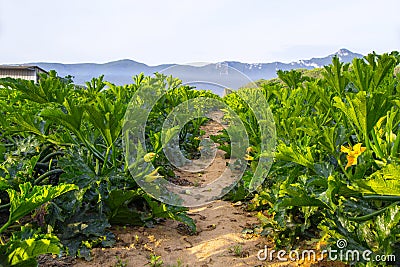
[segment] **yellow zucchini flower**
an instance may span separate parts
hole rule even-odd
[[[346,153],[347,155],[346,157],[348,162],[345,168],[346,171],[347,169],[347,168],[353,165],[357,165],[357,159],[366,149],[366,147],[361,147],[362,143],[357,143],[354,147],[348,146],[349,147],[341,146],[341,152]]]

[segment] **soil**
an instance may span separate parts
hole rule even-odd
[[[82,259],[75,259],[69,258],[57,259],[49,257],[42,258],[40,266],[71,266],[84,267],[88,266],[105,267],[125,266],[129,267],[144,266],[174,266],[178,267],[193,266],[197,267],[222,266],[348,266],[342,263],[309,261],[286,262],[270,261],[260,261],[257,257],[257,252],[267,246],[270,250],[274,247],[272,241],[267,237],[259,235],[260,229],[258,228],[259,222],[254,213],[246,212],[240,203],[233,204],[226,201],[217,201],[204,207],[189,210],[189,214],[196,222],[198,233],[193,235],[183,224],[168,219],[152,228],[138,227],[115,227],[111,229],[117,240],[113,248],[96,248],[92,250],[93,260],[88,262]],[[160,256],[159,260],[163,262],[163,265],[150,265],[151,255]]]
[[[268,237],[259,235],[261,231],[258,220],[255,213],[247,212],[241,202],[233,203],[225,201],[217,201],[202,207],[190,209],[188,215],[195,220],[197,227],[197,233],[193,234],[184,224],[170,220],[166,220],[158,224],[154,228],[136,227],[114,227],[110,230],[115,234],[117,241],[113,248],[94,248],[92,252],[93,260],[88,262],[82,259],[75,259],[67,257],[61,259],[43,255],[40,260],[40,266],[75,266],[79,267],[94,266],[104,267],[109,266],[191,266],[201,267],[214,266],[342,266],[347,266],[343,263],[302,261],[292,262],[262,261],[257,258],[257,253],[266,246],[270,249],[274,247],[272,242]],[[204,171],[200,173],[188,173],[180,171],[175,172],[179,179],[189,181],[191,185],[206,184],[217,178],[225,167],[227,161],[222,150],[218,150],[214,162]],[[215,121],[211,121],[202,128],[207,134],[202,137],[207,137],[211,134],[216,134],[223,127]],[[158,256],[159,265],[154,264],[154,258]],[[153,254],[153,264],[150,263]]]
[[[179,180],[176,183],[179,184],[184,184],[180,181],[185,181],[188,185],[193,186],[201,186],[210,183],[219,177],[226,167],[230,159],[225,159],[225,152],[221,150],[217,150],[216,153],[215,158],[212,162],[207,168],[202,171],[197,173],[184,171],[178,169],[174,171],[176,176]],[[201,138],[208,138],[212,135],[218,135],[219,131],[224,127],[214,120],[210,120],[207,124],[200,128],[206,133]],[[217,113],[220,117],[224,114],[221,113]]]

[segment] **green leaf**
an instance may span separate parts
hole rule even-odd
[[[352,62],[352,70],[353,71],[345,73],[348,75],[346,75],[354,84],[359,91],[370,91],[370,87],[372,80],[373,76],[372,75],[372,67],[368,65],[367,64],[364,60],[365,59],[358,58],[354,58]]]
[[[12,120],[15,125],[10,128],[9,131],[14,132],[28,132],[40,136],[44,138],[45,136],[43,130],[42,123],[42,119],[34,114],[27,112],[22,111],[22,112],[17,113],[13,114]]]
[[[347,71],[349,67],[349,64],[345,64],[340,62],[339,58],[336,55],[332,60],[332,64],[328,66],[324,66],[325,70],[323,74],[330,87],[334,89],[338,95],[342,95],[348,83],[348,79],[345,77],[343,73]]]
[[[380,243],[385,244],[383,245],[387,247],[391,245],[392,245],[393,241],[394,241],[395,237],[394,237],[396,233],[399,233],[398,226],[400,222],[400,206],[396,205],[397,206],[392,206],[387,209],[385,213],[381,215],[376,218],[376,224],[377,236],[380,242]]]
[[[322,129],[322,134],[318,139],[319,143],[329,152],[332,154],[334,154],[336,150],[336,142],[338,130],[337,130],[336,126],[332,127],[323,126]],[[318,133],[318,131],[315,132]]]
[[[58,239],[54,236],[49,236],[51,237],[38,239],[34,238],[26,239],[28,240],[18,241],[14,242],[12,247],[9,249],[13,251],[8,255],[8,259],[10,266],[21,264],[25,265],[28,260],[28,263],[31,259],[40,255],[49,253],[57,255],[60,251],[60,244]]]
[[[49,108],[42,110],[40,114],[43,117],[54,121],[55,122],[64,126],[68,129],[75,133],[79,133],[80,128],[81,126],[82,118],[84,110],[82,106],[78,102],[71,99],[65,99],[63,104],[68,113],[63,112],[61,109]]]
[[[387,54],[383,54],[383,55],[378,56],[378,58],[376,66],[373,77],[374,84],[375,88],[378,88],[382,83],[385,78],[394,76],[393,75],[393,71],[396,64],[396,60],[394,57]]]
[[[11,186],[7,180],[2,177],[0,177],[0,191],[2,191],[11,187]]]
[[[357,182],[358,186],[361,188],[361,192],[365,194],[375,194],[396,196],[400,196],[400,166],[391,164],[389,164],[382,169],[377,171],[365,180],[361,180]]]
[[[160,203],[152,199],[149,196],[145,195],[144,196],[151,209],[153,217],[160,218],[172,219],[175,220],[180,221],[188,225],[192,232],[195,233],[196,231],[196,226],[192,218],[189,217],[185,212],[188,208],[171,206],[161,203]]]
[[[128,205],[133,201],[137,200],[141,198],[141,194],[138,193],[138,191],[130,190],[114,189],[116,190],[111,191],[104,201],[110,211],[108,213],[109,222],[113,224],[120,224],[127,225],[125,224],[136,225],[143,225],[143,221],[141,219],[141,213],[136,209],[134,205]]]
[[[290,207],[294,206],[299,207],[314,206],[318,207],[327,208],[329,209],[329,206],[325,203],[319,199],[310,195],[310,194],[304,191],[300,190],[296,190],[292,188],[286,190],[287,197],[282,198],[275,206],[275,210],[279,210],[286,207]]]
[[[61,104],[74,87],[72,84],[68,84],[59,77],[58,77],[56,72],[52,70],[48,75],[42,75],[38,83],[35,84],[32,80],[15,79],[7,78],[2,80],[1,84],[7,88],[11,88],[23,93],[22,94],[21,98],[24,99],[41,104],[46,104],[52,102]]]
[[[353,96],[347,95],[346,98],[346,103],[339,97],[334,97],[334,106],[338,108],[345,114],[348,119],[359,131],[361,133],[365,136],[371,131],[381,117],[385,116],[392,106],[391,99],[394,98],[386,93],[377,92],[375,93],[368,93],[364,91],[361,91]]]
[[[111,246],[115,242],[114,235],[107,230],[111,226],[106,218],[105,214],[91,211],[87,209],[88,210],[80,210],[73,214],[71,214],[66,218],[65,222],[61,224],[59,228],[61,241],[68,249],[68,254],[72,256],[77,256],[89,260],[91,259],[90,250],[93,246],[100,245],[104,247]]]
[[[40,255],[45,254],[51,253],[56,255],[60,253],[60,248],[61,244],[58,238],[54,235],[49,233],[47,234],[42,234],[37,231],[25,227],[21,227],[21,231],[13,233],[11,237],[6,244],[0,245],[0,266],[8,267],[9,266],[21,266],[25,267],[29,266],[36,267],[37,265],[36,257]]]
[[[84,188],[89,186],[99,180],[99,178],[93,170],[86,163],[82,158],[79,153],[71,153],[71,155],[67,155],[64,157],[60,158],[58,163],[60,167],[65,171],[60,177],[60,182],[67,183],[72,183],[76,185],[80,188]]]
[[[277,73],[278,77],[291,89],[296,89],[303,81],[307,80],[307,77],[302,77],[302,73],[301,72],[297,70],[293,70],[287,71],[278,70]]]
[[[86,104],[85,109],[89,116],[88,115],[88,120],[100,131],[103,137],[106,142],[108,147],[113,143],[113,139],[111,135],[110,126],[110,113],[104,113],[97,108],[97,104],[96,106],[92,105],[87,105]]]
[[[306,154],[299,150],[299,149],[296,145],[292,144],[289,146],[283,143],[280,143],[277,149],[276,158],[287,161],[294,162],[301,165],[309,168],[312,169],[314,168],[314,161],[313,156],[311,152],[311,148],[310,147],[306,147]]]
[[[367,131],[367,109],[366,105],[367,101],[366,96],[366,91],[360,91],[352,98],[346,95],[347,104],[345,104],[341,98],[337,96],[333,98],[334,102],[334,106],[338,108],[346,115],[353,125],[357,127],[360,132],[366,135]]]
[[[125,113],[127,105],[122,101],[126,101],[124,99],[120,99],[114,100],[108,99],[106,95],[102,94],[103,95],[97,95],[95,99],[92,103],[85,105],[85,110],[88,114],[87,118],[100,132],[106,143],[108,147],[112,147],[111,146],[120,135],[122,130],[123,120]]]
[[[21,218],[45,203],[69,191],[74,190],[79,188],[75,185],[71,184],[63,184],[55,186],[48,185],[40,186],[36,186],[32,187],[31,183],[27,182],[19,185],[20,193],[12,189],[6,189],[10,199],[10,213],[9,218],[6,224],[0,229],[0,233],[4,231],[8,226]]]

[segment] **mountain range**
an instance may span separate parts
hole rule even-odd
[[[227,61],[200,65],[168,64],[153,66],[127,59],[110,62],[102,64],[90,63],[69,64],[40,62],[34,63],[29,63],[29,65],[36,65],[46,70],[56,70],[59,76],[64,77],[70,74],[76,84],[83,84],[95,77],[103,75],[105,80],[118,85],[132,83],[132,76],[142,72],[146,75],[152,75],[156,72],[158,72],[180,78],[184,83],[205,89],[210,89],[219,94],[225,88],[236,89],[250,82],[262,79],[270,79],[276,77],[277,70],[287,70],[303,68],[308,69],[318,68],[330,64],[333,56],[338,56],[341,61],[346,63],[351,62],[353,58],[364,56],[345,49],[341,49],[336,52],[325,57],[319,58],[313,58],[306,60],[299,60],[295,62],[287,63],[278,62],[249,64],[235,61]]]

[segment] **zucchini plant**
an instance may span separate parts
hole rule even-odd
[[[362,59],[354,59],[352,64],[342,64],[336,56],[331,64],[321,69],[323,78],[302,77],[302,73],[294,71],[279,71],[279,77],[282,83],[267,83],[261,86],[272,110],[276,124],[278,144],[274,163],[263,186],[253,198],[249,208],[260,211],[258,215],[265,229],[264,234],[273,234],[276,246],[299,246],[298,241],[313,238],[319,238],[321,242],[333,247],[338,239],[345,238],[349,243],[348,249],[370,250],[375,254],[389,255],[394,254],[399,255],[399,230],[398,213],[400,196],[398,171],[399,167],[399,96],[399,76],[394,74],[394,69],[399,63],[398,53],[379,55],[371,54]],[[251,111],[240,101],[236,92],[225,97],[225,101],[240,114],[250,114],[245,116],[247,132],[257,134],[257,122],[251,119]],[[258,138],[252,138],[247,159],[249,163],[249,173],[253,170],[252,166],[260,154]],[[372,266],[370,262],[359,262],[360,265]],[[223,135],[213,138],[225,142]]]

